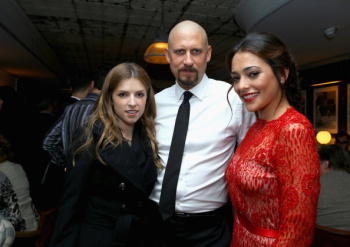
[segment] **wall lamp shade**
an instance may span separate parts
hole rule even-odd
[[[317,141],[321,144],[323,145],[328,144],[331,140],[331,134],[327,131],[319,131],[316,136]]]
[[[156,41],[150,45],[147,49],[144,55],[144,60],[149,63],[160,64],[168,64],[168,63],[165,56],[165,50],[168,46],[168,43],[166,42],[160,41]]]

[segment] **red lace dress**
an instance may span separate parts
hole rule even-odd
[[[304,116],[291,107],[280,118],[268,122],[258,118],[256,123],[250,128],[245,138],[239,146],[231,160],[225,174],[228,183],[230,196],[235,212],[233,238],[231,246],[247,247],[262,246],[283,246],[294,247],[310,246],[312,241],[315,221],[317,204],[320,186],[319,181],[319,164],[313,127]]]

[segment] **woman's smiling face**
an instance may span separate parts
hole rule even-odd
[[[253,112],[258,111],[260,116],[272,113],[277,108],[282,96],[282,90],[277,79],[270,66],[264,60],[250,52],[239,52],[234,55],[232,61],[231,74],[233,81],[233,86],[235,91],[240,97],[244,103],[248,111]],[[280,79],[284,81],[284,78]]]

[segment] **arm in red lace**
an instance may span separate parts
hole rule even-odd
[[[320,188],[319,181],[319,165],[314,134],[312,128],[306,128],[303,124],[295,123],[284,126],[277,140],[275,153],[277,161],[276,168],[277,170],[281,196],[280,201],[280,212],[281,218],[279,230],[281,234],[275,241],[274,246],[310,246],[312,241],[316,216],[317,202]]]

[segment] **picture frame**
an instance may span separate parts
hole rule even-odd
[[[338,86],[331,86],[329,87],[315,88],[313,94],[313,117],[314,127],[316,132],[321,131],[328,131],[335,134],[338,132]]]

